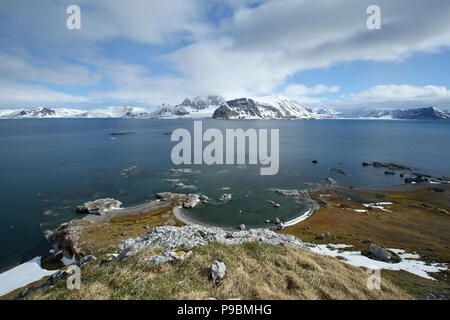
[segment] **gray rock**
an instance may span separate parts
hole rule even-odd
[[[390,262],[391,258],[391,254],[385,249],[376,245],[372,244],[371,244],[368,249],[367,251],[362,252],[363,255],[371,259],[386,262]]]
[[[374,161],[373,164],[374,167],[382,167],[387,168],[393,170],[413,170],[413,169],[403,165],[394,163],[386,163]]]
[[[326,177],[326,182],[330,185],[332,186],[337,185],[337,181],[329,177],[327,179]]]
[[[239,227],[240,230],[245,230],[245,224],[241,224]]]
[[[92,262],[93,261],[97,260],[96,256],[92,255],[89,255],[82,257],[78,262],[77,264],[80,268]]]
[[[267,229],[252,229],[248,231],[243,231],[227,232],[220,228],[195,225],[187,225],[182,227],[166,226],[162,226],[154,228],[147,233],[145,237],[131,238],[121,241],[118,246],[121,251],[118,258],[122,259],[128,256],[139,252],[147,248],[157,246],[168,250],[183,249],[190,249],[194,247],[216,242],[230,245],[235,244],[240,244],[254,241],[261,242],[273,245],[280,245],[293,246],[305,248],[304,243],[299,239],[291,235],[283,234],[279,234]]]
[[[211,275],[211,280],[214,282],[212,283],[216,283],[223,279],[225,276],[226,271],[226,267],[225,263],[214,260],[211,265],[210,267]]]

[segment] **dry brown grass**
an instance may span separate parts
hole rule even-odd
[[[92,264],[82,269],[82,286],[80,290],[69,291],[66,287],[64,281],[60,281],[52,288],[39,291],[29,296],[28,299],[205,299],[212,297],[219,299],[239,298],[244,299],[413,299],[409,295],[387,281],[383,281],[381,290],[369,290],[366,286],[367,275],[362,269],[348,265],[334,258],[316,254],[306,250],[295,248],[278,247],[256,243],[249,244],[228,246],[219,244],[213,244],[193,249],[193,256],[186,261],[178,263],[169,263],[157,266],[144,262],[142,259],[162,250],[153,248],[119,262],[105,263],[99,266]],[[209,279],[209,266],[213,260],[224,261],[227,266],[226,278],[216,286]]]

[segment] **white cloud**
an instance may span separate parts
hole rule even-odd
[[[2,81],[0,83],[0,107],[21,107],[30,108],[35,107],[38,105],[57,105],[77,103],[84,103],[93,102],[90,98],[83,96],[77,96],[56,91],[47,88],[41,85],[17,83],[13,81]]]
[[[450,46],[450,2],[446,0],[425,1],[413,0],[380,1],[382,13],[382,30],[368,30],[366,26],[366,9],[373,0],[347,0],[343,2],[323,0],[278,0],[256,1],[237,0],[217,1],[153,1],[135,0],[131,2],[117,0],[77,1],[82,10],[82,30],[78,32],[65,29],[65,8],[70,2],[40,1],[19,1],[5,0],[0,3],[0,12],[6,16],[0,22],[1,29],[9,31],[9,37],[0,40],[3,51],[10,47],[26,47],[30,44],[42,52],[47,65],[36,64],[36,59],[13,60],[10,56],[11,66],[0,60],[0,70],[6,70],[6,79],[13,80],[21,76],[27,80],[49,82],[59,84],[96,84],[101,76],[107,77],[118,88],[108,91],[94,91],[86,96],[88,100],[103,101],[114,99],[128,103],[144,103],[155,105],[164,102],[175,103],[186,96],[218,94],[231,98],[279,93],[307,102],[318,103],[324,100],[318,95],[338,91],[337,87],[318,86],[310,88],[300,85],[286,85],[286,79],[303,70],[327,67],[338,63],[359,60],[384,61],[398,61],[418,52],[434,52]],[[108,50],[115,50],[105,46],[105,41],[125,40],[148,44],[179,48],[169,53],[150,57],[174,73],[156,76],[144,61],[111,60]],[[206,11],[225,5],[234,10],[232,15],[211,19]],[[82,65],[58,61],[58,56],[92,65],[95,73]],[[364,95],[376,95],[375,89],[357,98],[362,100]],[[66,74],[74,74],[72,80]]]
[[[51,63],[33,58],[30,59],[32,63],[28,62],[26,58],[0,52],[0,74],[0,78],[7,79],[24,79],[30,81],[35,81],[60,85],[69,85],[73,84],[82,85],[95,85],[100,81],[101,76],[90,71],[87,67],[63,62],[57,63]]]
[[[295,84],[287,86],[284,89],[284,93],[282,93],[289,96],[302,95],[313,95],[325,93],[335,93],[339,91],[339,87],[337,86],[331,86],[331,87],[320,84],[313,87],[307,87],[303,85],[298,84]]]
[[[334,107],[341,108],[372,107],[385,108],[389,109],[409,107],[420,107],[436,105],[446,110],[450,104],[450,90],[443,86],[428,85],[421,87],[404,84],[400,85],[392,84],[387,85],[378,85],[358,93],[353,93],[347,96],[342,96],[340,101],[330,101],[329,105]]]
[[[444,86],[438,86],[428,85],[423,87],[419,87],[408,85],[392,85],[379,85],[363,91],[357,94],[352,94],[349,98],[366,101],[418,101],[416,100],[435,101],[450,100],[450,91]]]

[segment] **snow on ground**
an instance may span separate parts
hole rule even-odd
[[[379,209],[387,212],[391,212],[391,211],[384,208],[384,206],[388,205],[392,205],[394,203],[390,202],[376,202],[378,203],[373,203],[363,204],[366,208],[370,208],[368,207],[375,209]]]
[[[4,295],[10,292],[27,285],[31,283],[39,280],[46,276],[53,275],[57,270],[52,271],[41,268],[41,257],[35,257],[35,258],[16,267],[5,272],[0,274],[0,296]]]
[[[427,279],[436,280],[427,273],[439,272],[448,269],[445,265],[436,263],[428,265],[424,262],[419,260],[420,256],[416,254],[407,253],[403,250],[399,249],[388,249],[397,254],[402,260],[398,263],[388,263],[370,259],[366,256],[362,255],[360,251],[342,251],[338,249],[350,247],[344,244],[340,245],[330,245],[332,244],[316,245],[311,244],[307,246],[314,252],[334,257],[339,256],[346,258],[346,263],[356,266],[374,269],[403,270]]]
[[[61,262],[66,266],[68,266],[77,262],[75,255],[72,255],[74,256],[70,259],[63,256],[61,259]]]

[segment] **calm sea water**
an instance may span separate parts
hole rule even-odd
[[[38,119],[34,120],[4,120],[0,122],[0,205],[0,270],[41,253],[49,247],[42,232],[57,227],[60,223],[79,217],[74,210],[77,204],[103,197],[113,197],[123,202],[124,206],[130,206],[154,199],[155,193],[163,191],[184,192],[174,187],[163,179],[180,178],[187,185],[192,184],[198,188],[194,192],[202,193],[216,199],[225,192],[233,194],[233,200],[226,205],[215,201],[205,205],[200,204],[188,214],[199,220],[221,226],[237,226],[243,222],[248,226],[263,226],[266,219],[279,217],[286,221],[295,217],[307,208],[270,192],[269,188],[306,188],[308,182],[321,182],[327,177],[332,177],[342,185],[360,187],[400,184],[402,180],[397,176],[386,176],[383,169],[361,166],[362,161],[392,161],[415,167],[436,175],[449,175],[450,148],[448,142],[450,135],[450,121],[382,121],[348,120],[292,121],[227,121],[203,120],[203,128],[231,128],[276,128],[280,130],[280,168],[277,176],[260,176],[259,167],[230,165],[214,166],[186,166],[194,169],[195,174],[176,176],[168,170],[175,167],[170,160],[171,149],[175,145],[165,133],[181,128],[193,130],[193,120],[181,120],[56,119]],[[351,172],[348,177],[329,172],[328,168],[336,168]],[[112,131],[136,131],[134,135],[110,136]],[[281,203],[281,208],[275,209],[265,200],[273,200]],[[222,191],[223,187],[230,187],[231,191]],[[317,166],[310,162],[318,159]]]

